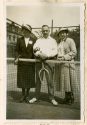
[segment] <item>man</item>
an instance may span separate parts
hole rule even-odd
[[[57,54],[57,44],[55,40],[49,36],[50,30],[48,25],[43,25],[42,28],[42,34],[43,34],[42,38],[39,38],[34,45],[33,50],[34,50],[34,54],[36,57],[37,58],[44,61],[45,60],[50,59],[54,59]],[[54,92],[53,77],[53,66],[45,62],[44,64],[45,68],[49,71],[49,77],[48,74],[45,73],[46,78],[47,80],[48,88],[49,98],[52,104],[56,106],[59,104],[55,101],[54,96]],[[40,93],[41,83],[39,75],[39,72],[41,68],[41,64],[40,66],[41,63],[36,63],[36,97],[30,100],[29,103],[33,103],[37,101],[38,100],[39,100]]]
[[[20,102],[28,101],[29,99],[28,100],[29,92],[30,88],[35,88],[35,65],[34,63],[19,61],[19,58],[23,58],[30,59],[34,58],[33,50],[33,46],[35,42],[35,39],[32,39],[31,34],[32,29],[30,25],[23,25],[22,28],[23,37],[19,38],[18,37],[16,48],[16,57],[15,61],[16,65],[18,62],[17,73],[17,84],[18,88],[22,88],[22,96],[20,100]]]
[[[63,28],[59,31],[58,36],[59,40],[60,40],[58,44],[58,52],[57,59],[60,61],[71,61],[70,65],[69,63],[63,63],[59,64],[60,69],[59,73],[60,72],[60,82],[61,86],[62,84],[64,85],[65,95],[64,103],[68,104],[72,104],[74,102],[73,89],[73,85],[72,87],[73,83],[77,82],[76,81],[76,77],[75,68],[75,64],[71,62],[74,62],[74,59],[77,53],[76,47],[75,43],[73,39],[68,37],[68,33],[69,33],[68,29],[64,28]]]

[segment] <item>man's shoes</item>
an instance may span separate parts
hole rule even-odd
[[[20,100],[20,104],[21,103],[25,101],[25,96],[22,96]]]
[[[37,100],[36,98],[31,98],[33,99],[29,100],[29,104],[30,102],[31,104],[38,101]]]
[[[59,105],[58,104],[58,102],[57,102],[53,99],[52,98],[51,103],[55,106]]]

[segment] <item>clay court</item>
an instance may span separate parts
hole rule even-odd
[[[18,100],[15,100],[9,97],[9,100],[7,104],[7,119],[59,119],[74,120],[72,119],[76,120],[80,120],[80,108],[78,104],[76,103],[72,105],[66,105],[59,103],[60,104],[56,107],[55,107],[49,102],[42,100],[40,100],[40,102],[34,104],[20,103],[19,104]]]

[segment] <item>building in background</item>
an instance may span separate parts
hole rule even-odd
[[[21,25],[16,23],[16,22],[13,21],[9,19],[7,19],[7,57],[15,57],[15,48],[17,40],[17,39],[23,35],[21,29]],[[69,36],[74,39],[75,43],[76,43],[77,51],[77,55],[76,60],[78,60],[79,62],[80,58],[80,26],[69,26],[66,28],[68,28],[70,32],[69,31]],[[31,37],[34,39],[39,38],[43,35],[42,34],[40,26],[39,28],[32,28],[32,32]],[[51,28],[50,26],[51,36],[58,41],[58,39],[57,35],[59,31],[62,27],[53,27],[53,22]]]
[[[7,57],[14,57],[15,55],[15,49],[16,43],[18,38],[22,36],[21,27],[20,25],[8,19],[7,20],[7,26],[6,24],[7,28]]]

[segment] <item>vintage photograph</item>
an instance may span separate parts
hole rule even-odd
[[[43,5],[20,5],[16,6],[8,5],[6,7],[6,35],[7,61],[7,70],[6,99],[6,119],[9,120],[31,120],[38,119],[48,120],[46,119],[55,120],[81,120],[83,112],[82,108],[82,93],[81,89],[83,89],[84,85],[84,81],[82,81],[82,74],[81,76],[83,65],[80,65],[84,54],[82,50],[84,49],[83,46],[84,42],[82,39],[84,19],[83,11],[80,4],[66,4],[62,5],[56,4],[45,4]]]

